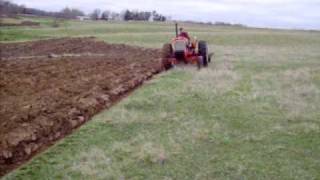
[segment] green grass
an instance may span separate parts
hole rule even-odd
[[[193,35],[210,42],[210,49],[215,52],[215,59],[208,69],[197,71],[195,67],[181,67],[159,75],[112,108],[97,115],[89,122],[73,134],[61,141],[44,153],[39,155],[26,165],[8,175],[4,179],[214,179],[320,179],[320,52],[320,32],[215,27],[184,24],[185,28]],[[158,48],[173,36],[173,24],[149,23],[135,23],[69,22],[65,27],[55,28],[43,26],[39,28],[7,28],[1,29],[5,36],[13,32],[10,41],[17,41],[53,37],[76,36],[95,36],[108,42],[121,43]]]

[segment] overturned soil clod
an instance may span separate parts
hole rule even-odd
[[[113,45],[91,38],[64,38],[60,39],[18,43],[0,43],[1,52],[0,69],[0,176],[29,159],[37,152],[68,134],[91,118],[95,114],[101,110],[108,107],[132,90],[157,73],[161,72],[161,66],[159,60],[160,54],[159,50],[142,48],[123,45]]]

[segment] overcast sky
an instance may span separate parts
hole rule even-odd
[[[212,22],[221,21],[233,23],[239,23],[251,26],[262,27],[288,28],[309,29],[320,29],[320,0],[130,0],[48,0],[10,0],[13,2],[31,7],[52,11],[58,11],[67,6],[80,9],[88,13],[97,8],[104,10],[106,9],[120,12],[122,9],[151,10],[155,10],[167,16],[171,16],[173,19],[186,20],[195,20],[207,22]]]

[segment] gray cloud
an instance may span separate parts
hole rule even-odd
[[[265,27],[288,28],[311,29],[320,29],[320,0],[310,0],[306,1],[296,0],[160,0],[136,0],[132,1],[128,0],[67,0],[11,0],[14,2],[28,6],[53,11],[57,11],[67,6],[81,9],[88,13],[96,8],[113,10],[114,11],[120,11],[124,9],[151,10],[156,10],[161,13],[170,16],[174,19],[187,20],[209,21],[213,22],[218,21],[222,21],[245,24],[250,26]]]

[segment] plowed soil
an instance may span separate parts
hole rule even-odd
[[[0,22],[0,26],[40,26],[40,23],[36,22],[28,21],[23,21],[20,23],[4,23]]]
[[[0,176],[23,163],[55,141],[65,136],[84,123],[101,110],[110,106],[155,74],[161,71],[159,60],[160,54],[159,50],[141,48],[124,45],[113,45],[90,38],[63,38],[65,39],[45,40],[33,42],[0,44],[1,53],[0,70]]]

